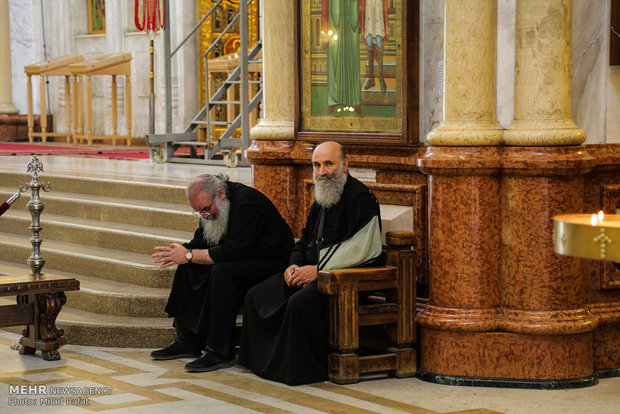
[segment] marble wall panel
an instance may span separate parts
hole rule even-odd
[[[606,103],[606,143],[620,143],[620,66],[611,66],[609,69],[609,76],[606,90],[607,94]]]
[[[437,69],[443,60],[444,14],[444,0],[427,0],[421,2],[420,7],[421,24],[420,39],[420,48],[421,52],[420,63],[420,141],[424,142],[429,131],[438,125],[443,118],[443,77],[438,77]]]
[[[608,24],[609,19],[608,0],[573,0],[572,21],[572,57],[571,61],[572,115],[575,123],[585,130],[587,135],[586,143],[596,143],[605,142],[606,134],[606,87],[608,72],[609,29]]]

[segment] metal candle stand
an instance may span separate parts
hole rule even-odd
[[[39,234],[42,229],[40,222],[40,215],[44,208],[44,204],[41,201],[39,196],[40,190],[48,192],[52,189],[50,183],[41,183],[38,179],[39,173],[43,172],[43,165],[35,154],[28,164],[26,172],[31,172],[32,180],[28,183],[21,185],[19,190],[21,194],[29,189],[32,189],[32,196],[26,207],[30,212],[32,219],[29,229],[33,232],[33,236],[29,239],[33,247],[32,253],[27,261],[32,271],[32,275],[35,279],[39,279],[41,275],[41,270],[46,261],[41,257],[40,250],[42,239]]]

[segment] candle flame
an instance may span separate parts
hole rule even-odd
[[[600,212],[599,210],[598,217],[597,215],[598,220],[602,222],[604,219],[604,214],[602,210]]]
[[[596,226],[597,224],[598,219],[596,214],[592,214],[591,219],[591,224],[592,226]]]

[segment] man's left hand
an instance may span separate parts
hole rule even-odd
[[[301,267],[295,268],[289,280],[289,286],[295,286],[304,287],[313,281],[318,277],[316,265],[307,265]]]
[[[157,246],[154,248],[157,253],[153,253],[152,257],[156,258],[155,263],[161,263],[160,268],[165,268],[171,266],[175,264],[180,264],[187,263],[185,256],[188,250],[185,247],[178,243],[173,243],[168,246]]]

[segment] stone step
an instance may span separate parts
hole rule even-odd
[[[77,309],[70,307],[69,303],[61,309],[56,322],[57,327],[65,331],[64,336],[70,344],[82,345],[120,347],[157,348],[166,346],[174,340],[175,334],[171,318],[152,318],[125,316],[104,315]],[[15,303],[15,298],[3,297],[0,300],[0,305],[9,305]],[[13,326],[5,329],[18,334],[22,334],[23,326]]]
[[[40,197],[44,205],[42,215],[53,214],[86,218],[103,221],[164,228],[185,231],[193,231],[197,224],[197,220],[193,215],[190,207],[186,204],[180,204],[161,201],[155,201],[135,199],[124,199],[119,197],[53,191],[49,192],[41,192]],[[30,198],[30,194],[26,193],[11,206],[10,210],[21,210],[28,211],[26,205]],[[8,199],[12,193],[9,187],[3,186],[0,189],[0,197]]]
[[[42,228],[41,235],[44,241],[53,240],[76,244],[86,245],[127,251],[144,254],[151,254],[155,245],[167,245],[173,242],[185,242],[193,238],[193,232],[166,229],[113,222],[105,222],[101,220],[77,217],[70,217],[49,213],[45,211],[40,220]],[[3,232],[22,235],[27,238],[32,235],[30,230],[31,216],[28,210],[14,208],[10,208],[2,217],[0,221],[0,233]]]
[[[41,255],[46,262],[42,273],[56,269],[72,273],[105,279],[135,284],[148,287],[170,288],[175,268],[160,269],[154,262],[150,254],[142,254],[126,251],[89,246],[44,239],[41,245]],[[0,260],[21,263],[26,263],[32,252],[32,245],[25,237],[4,232],[0,241]]]
[[[72,308],[109,315],[163,318],[167,316],[164,310],[169,293],[169,288],[152,288],[121,282],[100,279],[56,270],[44,272],[46,276],[53,275],[78,279],[80,283],[80,290],[66,292],[68,300],[67,304]],[[5,261],[0,261],[0,278],[4,275],[12,275],[29,274],[31,269],[25,264],[21,265]]]
[[[87,173],[80,172],[72,175],[60,174],[49,174],[44,172],[39,177],[39,181],[43,183],[50,183],[52,192],[65,192],[88,195],[109,196],[107,197],[136,199],[150,201],[158,201],[165,200],[172,203],[187,204],[185,192],[187,180],[176,180],[177,184],[163,184],[159,182],[149,182],[147,177],[143,181],[130,181],[122,179],[110,179],[98,177],[89,177]],[[28,174],[11,171],[1,171],[2,177],[2,185],[11,188],[14,194],[22,184],[29,182],[31,178]]]
[[[175,268],[160,269],[153,261],[151,254],[155,245],[189,241],[199,221],[192,214],[185,195],[185,188],[190,178],[202,173],[220,173],[223,167],[127,161],[110,162],[106,160],[54,157],[40,157],[46,168],[39,176],[39,182],[51,184],[51,191],[39,193],[45,207],[41,215],[41,255],[46,262],[42,274],[60,274],[78,279],[82,287],[79,291],[66,292],[67,300],[57,319],[57,326],[65,331],[64,337],[72,344],[123,347],[164,347],[171,343],[175,335],[171,320],[164,312]],[[32,252],[30,224],[31,218],[26,206],[32,194],[28,189],[0,219],[0,274],[28,274],[32,272],[26,262]],[[0,202],[6,200],[32,179],[26,171],[27,162],[17,157],[4,157],[0,170]],[[246,169],[225,169],[231,180],[251,184]],[[15,297],[0,298],[0,304],[15,304]],[[24,327],[12,327],[7,329],[20,334]]]

